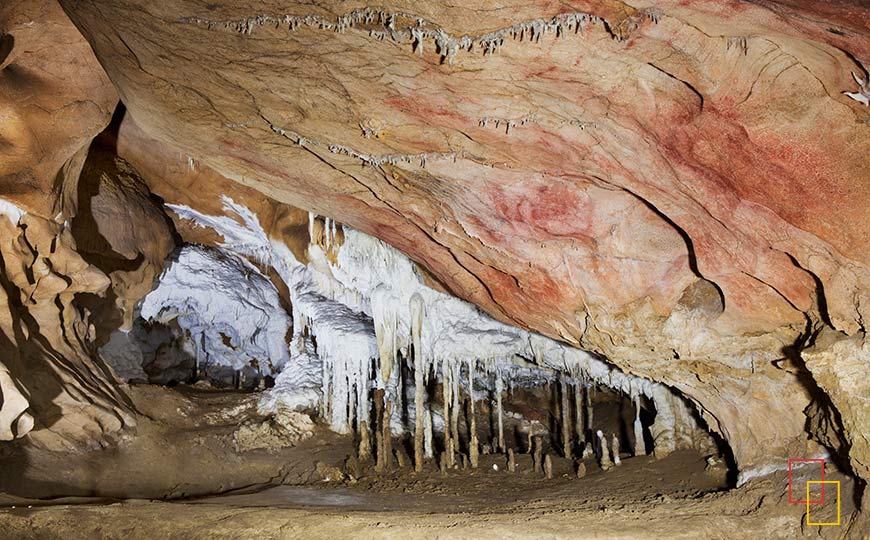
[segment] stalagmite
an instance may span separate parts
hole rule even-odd
[[[360,437],[360,441],[358,449],[358,455],[360,460],[368,460],[371,456],[371,444],[368,419],[369,413],[367,406],[364,414],[358,422],[358,428]]]
[[[384,389],[379,388],[374,391],[375,418],[376,458],[376,471],[380,472],[383,470],[386,462],[385,458],[384,433],[383,426],[385,418],[384,411],[384,399],[385,393]]]
[[[360,442],[358,452],[359,459],[364,460],[370,459],[371,455],[371,442],[367,422],[364,421],[359,424],[360,438]]]
[[[384,459],[382,470],[390,470],[391,466],[392,452],[392,443],[390,425],[390,419],[392,412],[392,402],[387,398],[384,408],[382,426],[383,451]]]
[[[575,382],[574,387],[575,429],[578,442],[582,445],[586,438],[586,428],[582,397],[583,399],[583,387],[579,382]]]
[[[357,375],[358,379],[356,383],[357,401],[356,406],[357,428],[359,433],[360,441],[358,451],[359,458],[365,460],[371,456],[371,445],[369,429],[370,419],[370,411],[371,405],[369,392],[370,388],[371,366],[371,361],[367,361],[365,364],[359,367]]]
[[[560,377],[560,382],[559,386],[561,399],[560,403],[561,413],[561,432],[563,448],[563,456],[567,459],[572,459],[572,444],[571,429],[570,414],[568,394],[568,385],[563,373]]]
[[[512,473],[516,471],[516,458],[515,453],[513,448],[507,448],[507,471]]]
[[[618,466],[621,465],[621,460],[619,454],[620,449],[619,440],[617,434],[613,432],[612,436],[611,445],[612,459],[614,464]]]
[[[475,412],[474,387],[474,374],[475,360],[468,360],[468,367],[469,395],[469,458],[472,468],[477,468],[479,459],[479,446],[477,432],[477,428]]]
[[[452,442],[454,455],[459,449],[460,440],[458,427],[460,410],[459,401],[460,397],[459,392],[460,365],[457,363],[451,366],[451,383],[452,389],[451,391],[452,399],[450,425],[451,423]],[[454,457],[451,456],[451,464],[455,465]]]
[[[553,466],[551,454],[547,454],[544,458],[543,467],[545,475],[547,479],[553,479]]]
[[[413,344],[415,389],[415,420],[414,443],[414,461],[415,471],[421,472],[423,467],[424,453],[424,368],[422,354],[422,341],[421,337],[423,312],[423,300],[421,296],[415,293],[410,299],[411,321],[411,328]]]
[[[586,430],[592,430],[594,425],[593,418],[593,410],[592,399],[593,387],[586,387],[584,394],[586,409]]]
[[[434,457],[433,448],[433,428],[431,410],[427,407],[424,412],[424,455],[426,459],[430,459]]]
[[[349,387],[351,394],[348,398],[347,403],[347,428],[348,432],[352,432],[354,419],[357,414],[356,405],[357,407],[357,399],[352,399],[356,396],[353,395],[353,387]]]
[[[583,462],[579,462],[577,465],[576,476],[578,478],[584,478],[587,472],[586,466]]]
[[[610,458],[608,445],[605,437],[602,431],[598,430],[596,434],[598,441],[600,452],[600,458],[599,462],[602,470],[608,470],[613,466]]]
[[[396,450],[395,455],[397,462],[398,467],[401,469],[405,468],[406,464],[406,455],[403,449],[401,447]]]
[[[504,428],[503,417],[502,397],[503,391],[503,384],[502,375],[500,370],[496,370],[496,381],[495,386],[497,414],[497,423],[498,433],[497,444],[499,452],[504,452],[505,450]]]
[[[582,459],[588,459],[593,457],[594,456],[594,452],[593,447],[591,442],[587,442],[583,450],[582,455]]]
[[[446,456],[446,466],[452,468],[455,464],[454,432],[451,428],[451,405],[453,397],[452,370],[448,359],[444,359],[442,365],[442,390],[443,406],[442,413],[444,429],[444,452],[441,456]]]
[[[634,433],[635,441],[634,456],[640,456],[645,455],[646,452],[642,425],[640,418],[640,413],[641,407],[640,396],[635,396],[635,405],[636,413],[634,423]]]
[[[532,445],[533,459],[533,468],[534,472],[541,472],[543,464],[542,461],[542,438],[539,436],[534,436]]]

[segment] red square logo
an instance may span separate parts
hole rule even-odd
[[[788,458],[788,502],[791,504],[805,504],[820,505],[824,504],[824,484],[821,484],[821,498],[818,500],[797,500],[793,498],[793,463],[818,463],[820,470],[820,478],[813,480],[824,480],[825,466],[825,461],[821,458]],[[804,493],[804,489],[799,489],[798,493]]]

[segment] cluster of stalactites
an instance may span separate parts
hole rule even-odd
[[[370,36],[380,41],[389,40],[401,44],[410,44],[415,53],[422,55],[425,41],[434,42],[438,53],[444,62],[450,63],[460,51],[472,52],[479,51],[486,55],[496,53],[508,38],[520,41],[527,40],[536,42],[547,33],[560,37],[569,32],[578,33],[591,23],[604,22],[600,17],[585,12],[575,12],[559,14],[550,18],[540,18],[523,21],[495,31],[475,36],[466,35],[453,36],[435,24],[409,13],[380,11],[364,8],[333,18],[314,15],[301,16],[260,14],[237,20],[215,21],[199,17],[187,17],[180,19],[181,23],[200,25],[209,29],[220,28],[248,35],[257,27],[285,28],[292,32],[303,26],[314,29],[325,30],[341,33],[355,27],[368,32]],[[406,21],[411,24],[400,25],[399,21]],[[659,16],[649,17],[657,22]]]
[[[481,395],[477,389],[486,389],[493,400],[499,421],[499,435],[494,446],[504,449],[502,394],[506,389],[558,383],[560,389],[562,422],[559,436],[565,455],[590,443],[596,445],[589,388],[606,386],[635,401],[637,412],[633,431],[637,442],[634,452],[642,452],[642,427],[639,416],[643,395],[660,411],[651,430],[658,454],[663,455],[681,446],[697,446],[696,434],[704,431],[695,423],[690,409],[665,386],[621,372],[594,356],[533,334],[497,351],[506,356],[496,359],[478,359],[444,354],[444,334],[426,326],[428,317],[443,318],[441,300],[413,285],[355,282],[348,274],[363,268],[357,260],[351,265],[347,257],[361,258],[363,254],[345,250],[359,240],[357,232],[348,237],[342,224],[310,214],[311,255],[326,254],[329,272],[311,271],[314,286],[328,298],[319,297],[319,305],[330,302],[359,311],[352,314],[370,323],[373,346],[351,346],[343,319],[352,315],[318,314],[305,307],[308,301],[296,294],[293,308],[301,313],[293,322],[311,331],[317,336],[318,354],[323,360],[322,402],[319,410],[337,432],[356,431],[367,446],[360,454],[372,455],[371,443],[383,446],[383,439],[410,429],[414,436],[415,456],[432,457],[433,426],[444,438],[443,448],[458,451],[457,421],[461,394],[466,396],[465,406],[472,408]],[[428,394],[433,376],[442,386],[441,406],[434,410],[430,405],[434,397]],[[365,254],[395,267],[402,261],[392,261],[390,250],[381,252],[370,246]],[[468,456],[474,463],[477,436],[475,426],[470,426]],[[413,399],[406,399],[401,368],[412,376]],[[531,358],[533,363],[519,363],[517,358]],[[350,350],[373,351],[348,355]],[[332,337],[338,327],[345,333]],[[333,353],[323,350],[331,345]]]

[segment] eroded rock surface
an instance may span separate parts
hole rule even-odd
[[[0,5],[0,139],[0,196],[28,211],[52,218],[62,211],[64,179],[77,177],[91,139],[107,125],[118,101],[117,92],[96,60],[88,44],[54,0],[13,0]]]

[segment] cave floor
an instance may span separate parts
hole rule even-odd
[[[708,471],[704,457],[689,451],[678,451],[662,459],[642,457],[624,459],[622,465],[605,472],[589,460],[587,476],[576,479],[567,460],[554,460],[554,478],[549,480],[531,470],[531,456],[517,455],[519,471],[507,473],[502,455],[482,455],[479,469],[438,471],[432,463],[419,474],[406,466],[378,475],[365,468],[356,480],[321,481],[314,464],[341,465],[350,453],[351,440],[318,428],[314,437],[287,449],[237,453],[228,442],[240,418],[252,415],[253,394],[139,386],[131,392],[142,415],[136,435],[116,448],[77,455],[30,452],[10,457],[27,462],[18,484],[5,474],[1,491],[20,495],[0,497],[0,539],[222,539],[279,539],[553,538],[693,538],[862,538],[840,527],[805,527],[803,505],[788,505],[784,472],[755,480],[740,488],[724,491],[722,470]],[[844,494],[842,513],[847,519],[852,507]],[[843,480],[846,495],[851,481],[834,473],[828,477]],[[31,485],[32,493],[15,490],[23,485]]]

